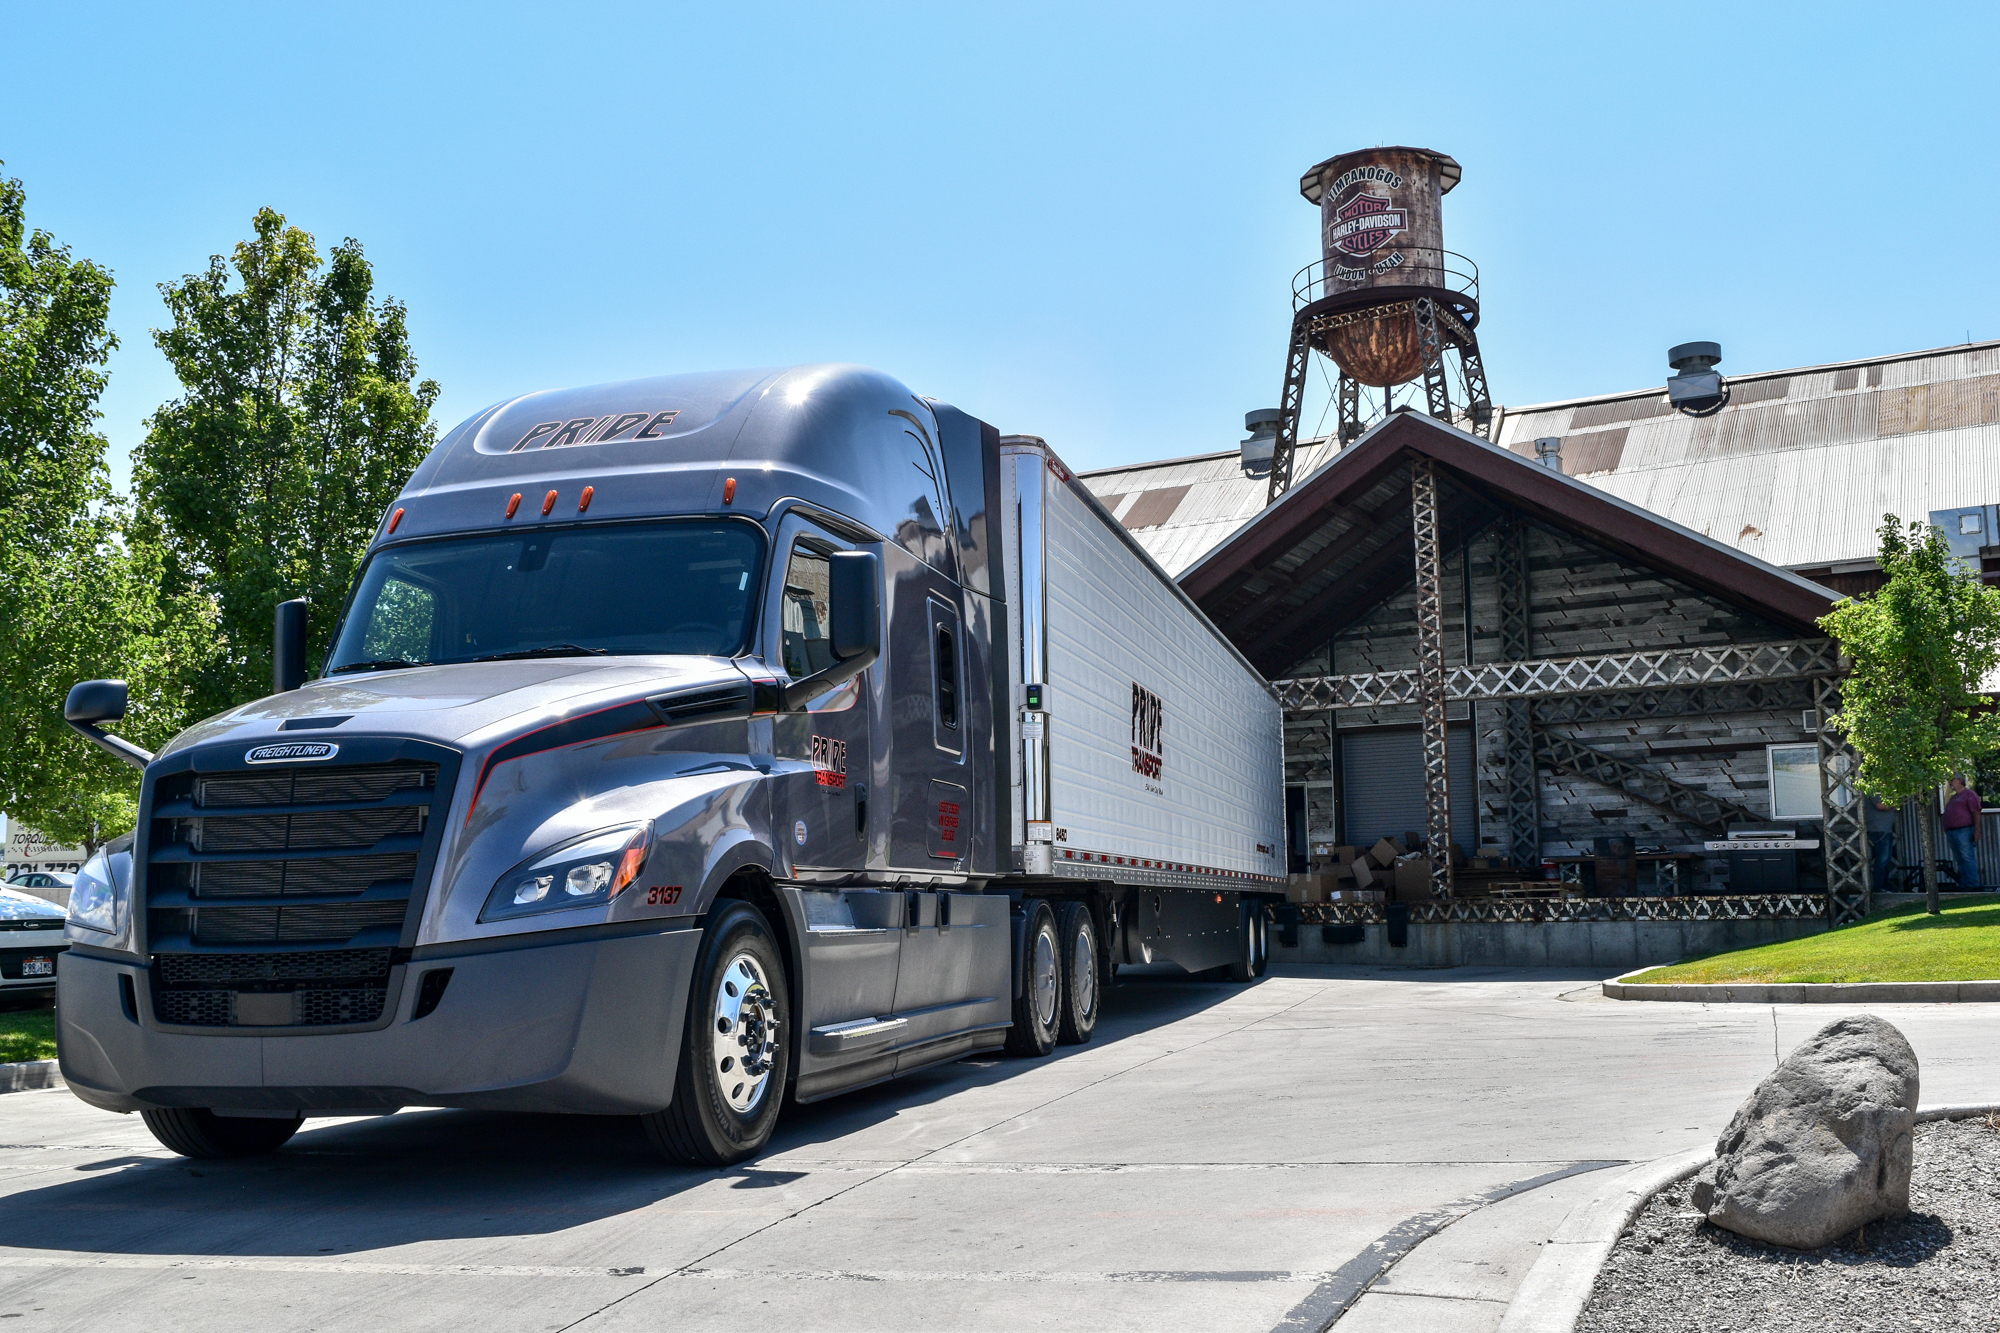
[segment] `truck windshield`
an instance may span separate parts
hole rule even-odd
[[[733,656],[744,649],[764,542],[760,530],[744,522],[678,521],[581,527],[428,541],[381,550],[367,563],[327,663],[327,675],[416,665],[535,657],[649,654]]]

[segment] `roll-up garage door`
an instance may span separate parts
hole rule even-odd
[[[1425,789],[1419,728],[1338,733],[1343,765],[1346,843],[1364,848],[1385,837],[1401,839],[1406,832],[1422,832],[1426,826]],[[1477,830],[1474,749],[1470,727],[1455,726],[1448,729],[1448,757],[1451,784],[1453,841],[1469,854],[1477,849]]]

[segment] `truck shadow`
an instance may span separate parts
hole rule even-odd
[[[0,1246],[47,1252],[261,1258],[341,1257],[423,1241],[554,1234],[641,1210],[706,1185],[739,1190],[783,1190],[811,1173],[750,1164],[723,1171],[689,1170],[664,1163],[632,1118],[516,1114],[455,1110],[425,1110],[306,1126],[282,1151],[242,1161],[200,1162],[112,1152],[47,1172],[59,1179],[7,1195],[0,1211]],[[786,1112],[764,1159],[824,1146],[957,1093],[1003,1082],[1049,1063],[996,1055],[943,1066]],[[1110,991],[1094,1043],[1058,1049],[1050,1059],[1062,1061],[1193,1016],[1249,989],[1176,976],[1134,976]],[[703,1211],[731,1208],[715,1199]]]

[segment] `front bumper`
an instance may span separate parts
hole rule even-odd
[[[396,1017],[378,1030],[334,1032],[231,1028],[199,1033],[157,1029],[144,966],[69,953],[58,974],[58,1045],[62,1074],[73,1092],[89,1104],[119,1112],[171,1107],[355,1112],[421,1106],[590,1114],[635,1114],[663,1109],[671,1099],[690,978],[701,931],[686,929],[417,959],[406,968],[410,976],[447,966],[454,972],[434,1011],[412,1021],[419,988],[413,981],[395,988]]]

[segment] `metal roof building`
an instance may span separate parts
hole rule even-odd
[[[1536,438],[1560,438],[1564,473],[1763,561],[1799,571],[1844,593],[1871,587],[1877,529],[1885,512],[1908,518],[1995,502],[2000,491],[2000,342],[1985,342],[1852,362],[1728,377],[1730,400],[1712,416],[1693,418],[1672,411],[1661,387],[1501,410],[1494,438],[1508,450],[1533,459]],[[1170,573],[1178,576],[1264,508],[1266,481],[1243,473],[1236,451],[1087,473],[1083,478]],[[1302,442],[1295,471],[1300,484],[1334,455],[1330,441]]]

